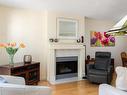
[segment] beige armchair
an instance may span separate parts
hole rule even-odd
[[[6,83],[0,83],[0,95],[51,95],[52,91],[50,87],[44,86],[31,86],[25,85],[25,81],[24,78],[20,77],[11,76],[5,75],[0,75],[0,77],[2,77],[8,82]]]
[[[99,87],[99,95],[127,95],[127,68],[125,67],[118,67],[115,69],[117,74],[116,83],[116,87],[110,86],[112,85],[105,84],[101,84]]]

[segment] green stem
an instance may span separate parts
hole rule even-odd
[[[13,55],[9,55],[9,62],[10,64],[14,64],[13,58],[14,60],[14,55],[12,54]]]

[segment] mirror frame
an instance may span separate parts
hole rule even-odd
[[[60,39],[77,39],[78,29],[78,20],[69,18],[57,18],[57,38]],[[75,28],[74,33],[74,37],[73,35],[71,36],[62,36],[60,35],[61,31],[60,32],[60,27],[64,28],[64,26],[59,26],[61,25],[60,22],[64,22],[68,23],[66,22],[71,23],[71,22],[76,24],[74,26]]]

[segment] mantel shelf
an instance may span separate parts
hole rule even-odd
[[[85,49],[85,48],[84,44],[51,44],[50,47],[50,49]]]

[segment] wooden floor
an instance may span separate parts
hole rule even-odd
[[[62,84],[52,85],[45,81],[42,81],[38,84],[41,85],[46,86],[50,86],[53,90],[53,95],[98,95],[98,89],[99,85],[97,84],[93,84],[91,83],[87,80],[83,80],[78,82],[66,83]],[[115,77],[114,76],[112,83],[113,85],[114,83]]]

